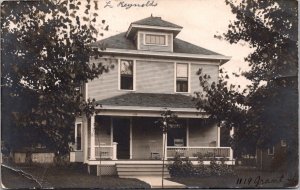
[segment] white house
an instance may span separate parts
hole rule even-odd
[[[88,165],[88,172],[106,175],[117,174],[122,177],[128,175],[142,175],[146,174],[161,175],[161,171],[155,168],[162,164],[162,159],[171,159],[177,151],[181,156],[193,158],[198,153],[214,153],[216,157],[225,157],[232,161],[232,151],[230,147],[220,147],[220,131],[216,123],[208,122],[208,115],[196,109],[192,96],[195,91],[201,91],[197,72],[201,67],[203,72],[210,75],[212,81],[217,81],[219,67],[231,58],[175,38],[183,28],[175,24],[165,21],[158,17],[153,16],[131,23],[127,31],[91,44],[94,48],[105,46],[102,57],[96,59],[92,57],[90,62],[114,65],[112,70],[96,79],[85,84],[83,89],[87,98],[94,98],[100,104],[99,108],[100,112],[90,118],[82,117],[76,119],[75,130],[76,148],[70,155],[71,162],[82,162]],[[167,145],[165,158],[162,158],[163,146],[163,134],[161,129],[154,123],[165,109],[173,110],[178,116],[178,121],[182,127],[170,130],[167,135]],[[101,169],[99,166],[101,161]]]

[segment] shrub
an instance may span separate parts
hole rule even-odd
[[[224,158],[216,159],[212,153],[202,154],[198,153],[197,155],[198,165],[193,165],[191,161],[187,158],[182,159],[179,154],[176,154],[174,158],[174,162],[168,166],[168,168],[172,177],[180,177],[199,176],[203,177],[206,176],[217,176],[234,175],[234,171],[233,168],[225,164],[225,161],[228,160]],[[204,165],[204,161],[210,161],[210,165]]]

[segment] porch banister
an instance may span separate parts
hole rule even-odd
[[[91,140],[90,145],[91,143],[90,150],[90,160],[95,160],[95,115],[92,115],[91,118],[91,135],[90,142]]]
[[[113,147],[112,156],[112,160],[117,160],[117,145],[118,143],[117,142],[113,142]]]

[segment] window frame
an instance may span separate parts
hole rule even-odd
[[[146,32],[145,32],[143,36],[144,37],[143,42],[144,42],[143,44],[147,46],[168,46],[168,35],[163,33]],[[165,44],[148,43],[146,41],[146,37],[147,35],[158,36],[164,36],[165,40],[164,39],[165,43]]]
[[[174,65],[174,92],[177,93],[190,93],[191,89],[190,87],[192,86],[190,84],[192,83],[190,82],[191,78],[190,76],[191,70],[191,63],[189,62],[175,62]],[[184,92],[177,91],[177,64],[186,64],[187,66],[187,90],[188,91]]]
[[[82,150],[83,143],[83,139],[82,141],[83,137],[83,122],[75,122],[75,149],[73,150],[78,151],[82,151],[83,149]],[[78,134],[77,133],[78,129],[77,131],[78,125],[79,123],[81,127],[81,131],[80,129],[81,133],[81,139],[80,142],[81,140],[80,144],[80,148],[82,149],[77,149],[77,136]]]
[[[136,91],[136,59],[128,58],[119,58],[118,61],[118,90],[123,91]],[[133,75],[132,73],[133,81],[133,89],[122,89],[121,86],[121,60],[125,60],[132,61],[133,63]]]

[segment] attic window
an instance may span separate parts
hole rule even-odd
[[[148,45],[166,45],[166,36],[164,35],[148,34],[146,34],[145,37],[145,44]]]

